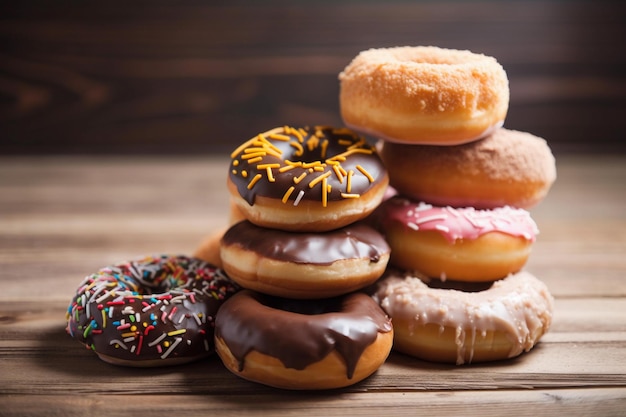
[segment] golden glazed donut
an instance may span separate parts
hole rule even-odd
[[[315,233],[303,232],[297,233],[259,227],[248,221],[243,221],[231,227],[222,237],[220,255],[223,267],[229,276],[243,287],[276,296],[304,299],[322,298],[340,295],[363,288],[377,280],[384,272],[390,256],[390,249],[383,236],[373,228],[359,222],[331,231]]]
[[[242,378],[274,387],[297,390],[326,389],[343,387],[354,384],[371,375],[384,363],[392,348],[393,330],[390,320],[372,298],[363,293],[352,293],[343,297],[320,300],[293,300],[268,296],[244,289],[221,307],[216,318],[215,337],[216,349],[225,366],[232,372]]]
[[[438,362],[462,364],[499,360],[515,357],[533,348],[551,324],[554,301],[545,284],[529,273],[524,271],[495,282],[489,287],[480,291],[469,292],[447,288],[432,288],[416,276],[391,271],[379,283],[373,298],[377,301],[392,319],[395,334],[394,349],[421,359]]]
[[[227,185],[233,200],[247,219],[260,226],[293,231],[324,231],[338,228],[366,217],[381,202],[388,183],[387,171],[375,150],[364,138],[345,128],[338,129],[324,126],[297,128],[285,126],[262,133],[244,143],[231,153],[230,170]]]
[[[417,47],[399,47],[362,51],[340,74],[340,110],[344,123],[351,128],[381,139],[403,143],[420,144],[453,145],[468,142],[484,136],[502,125],[508,110],[509,90],[507,75],[501,65],[492,57],[466,51],[421,46]]]
[[[506,206],[489,210],[477,210],[473,208],[458,208],[433,206],[422,202],[414,202],[399,195],[384,201],[371,218],[371,222],[385,235],[391,249],[390,264],[403,270],[418,271],[430,277],[463,281],[491,281],[502,278],[521,269],[527,261],[538,230],[536,224],[527,211]]]
[[[399,193],[416,200],[442,206],[449,205],[455,207],[493,208],[507,205],[522,208],[529,208],[539,203],[545,197],[556,178],[556,168],[554,156],[545,140],[529,133],[501,128],[485,138],[465,144],[446,147],[427,145],[406,145],[387,142],[380,144],[381,148],[380,154],[388,169],[391,184]]]

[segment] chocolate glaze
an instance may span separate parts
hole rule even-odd
[[[233,225],[222,237],[222,245],[236,245],[247,251],[252,251],[264,257],[286,262],[329,265],[336,261],[344,259],[358,259],[369,258],[371,262],[378,262],[381,256],[390,252],[389,246],[381,234],[370,226],[357,222],[339,229],[326,232],[310,233],[297,233],[259,227],[246,220]]]
[[[218,309],[226,299],[240,289],[220,270],[203,261],[183,256],[168,256],[164,255],[107,267],[85,278],[69,306],[67,316],[67,332],[81,342],[99,354],[122,361],[129,365],[143,361],[163,359],[193,358],[210,354],[214,352],[213,325]]]
[[[345,361],[348,379],[352,378],[358,361],[365,349],[375,341],[379,333],[386,333],[392,330],[391,321],[371,297],[361,292],[352,293],[341,297],[319,300],[291,300],[270,296],[247,290],[243,290],[225,302],[219,311],[216,320],[215,335],[223,340],[239,363],[239,372],[245,369],[245,358],[252,350],[278,359],[288,368],[300,370],[325,358],[331,351],[336,350]]]
[[[374,185],[387,178],[386,169],[374,148],[365,142],[364,138],[346,129],[303,127],[307,134],[303,141],[303,154],[296,157],[297,148],[290,144],[298,141],[297,135],[281,132],[291,137],[290,141],[268,139],[272,146],[279,150],[280,157],[268,153],[258,162],[251,164],[242,158],[243,153],[232,156],[229,172],[229,179],[236,185],[239,195],[253,206],[257,195],[275,199],[282,199],[286,191],[293,185],[294,190],[291,194],[291,203],[303,191],[302,200],[322,200],[321,183],[308,187],[311,180],[329,171],[334,173],[327,178],[327,184],[332,187],[327,195],[328,201],[339,201],[345,199],[341,194],[346,191],[346,178],[340,180],[325,161],[333,156],[347,151],[352,144],[373,153],[354,153],[340,164],[346,172],[350,171],[354,172],[351,182],[351,194],[363,194]],[[281,173],[277,169],[273,170],[273,181],[268,178],[265,169],[258,169],[257,165],[278,164],[285,167],[285,160],[308,163],[319,161],[324,165],[324,171],[312,172],[307,168],[297,167]],[[323,156],[321,146],[314,146],[310,151],[307,145],[311,138],[320,142],[327,139],[329,144]],[[374,179],[373,183],[357,169],[357,165],[363,166]],[[259,172],[263,176],[252,188],[248,188],[250,181]],[[293,179],[300,177],[303,173],[307,174],[303,180],[296,183]],[[350,144],[339,143],[343,140]],[[241,174],[246,171],[245,177]]]

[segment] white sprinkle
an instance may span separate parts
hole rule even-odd
[[[176,297],[175,297],[170,300],[172,301],[170,302],[179,304],[181,303],[186,299],[185,295],[181,295]]]
[[[201,326],[202,323],[201,323],[200,319],[197,314],[196,316],[195,314],[191,316],[195,319],[195,320],[199,327],[200,326]]]
[[[115,306],[110,306],[109,309],[109,315],[108,313],[109,318],[112,318],[113,317],[114,307]]]
[[[125,342],[130,342],[135,340],[136,338],[133,336],[129,337],[126,338],[122,340]]]
[[[186,342],[189,347],[192,343],[192,340],[191,339],[187,339]]]
[[[135,313],[135,321],[136,323],[140,323],[141,321],[140,317],[140,313]]]
[[[209,351],[209,344],[207,339],[204,339],[204,346],[206,351]]]
[[[162,340],[166,337],[166,333],[161,333],[163,334],[148,344],[148,346],[152,347],[156,345]]]
[[[447,226],[441,225],[435,225],[435,227],[436,229],[446,233],[449,233],[449,228]]]
[[[412,222],[407,222],[407,226],[412,229],[416,231],[420,230],[419,229],[419,226],[416,224]]]
[[[304,194],[304,190],[301,190],[298,195],[296,199],[294,201],[293,205],[296,206],[298,205]]]
[[[456,217],[460,217],[462,215],[459,212],[459,211],[452,207],[448,206],[446,206],[445,209],[454,216]]]
[[[121,347],[126,350],[128,350],[127,346],[121,341],[117,339],[114,339],[109,342],[109,345],[117,344]]]
[[[444,213],[441,214],[428,216],[426,216],[421,218],[417,218],[416,221],[417,225],[433,221],[438,221],[445,220],[449,217]]]
[[[183,314],[181,314],[180,319],[179,317],[178,324],[179,324],[184,320],[186,316]]]
[[[134,308],[133,310],[132,306],[125,306],[123,310],[122,309],[122,314],[129,315],[134,315],[135,313]]]
[[[428,210],[433,208],[433,206],[429,204],[422,202],[420,202],[418,206],[414,209],[417,211],[423,211]]]
[[[161,357],[161,359],[165,359],[177,346],[179,344],[182,342],[182,338],[179,337],[175,339],[175,340],[169,347]]]
[[[96,303],[102,303],[105,299],[109,297],[110,295],[109,293],[105,293],[97,299],[96,298]]]
[[[136,349],[136,345],[133,345],[131,348],[131,353],[134,353]]]

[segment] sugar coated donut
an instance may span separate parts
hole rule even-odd
[[[67,332],[98,354],[101,359],[112,364],[140,367],[171,365],[192,361],[206,356],[214,352],[213,328],[215,315],[222,303],[239,289],[222,271],[203,261],[183,256],[172,256],[162,255],[119,264],[104,268],[84,279],[72,300],[67,313]]]
[[[228,182],[228,188],[233,199],[247,219],[260,226],[295,231],[322,231],[338,228],[363,218],[369,214],[381,201],[388,183],[387,172],[374,148],[362,137],[345,128],[337,129],[329,127],[297,128],[285,126],[262,133],[244,143],[232,152]]]
[[[503,124],[509,105],[509,89],[507,76],[501,65],[492,57],[465,51],[421,46],[417,47],[399,47],[362,51],[340,74],[340,110],[344,123],[355,130],[383,139],[403,143],[449,145],[468,142],[484,136]]]
[[[320,300],[295,300],[273,297],[244,289],[227,301],[219,311],[216,319],[215,340],[217,353],[230,371],[245,379],[279,388],[304,390],[338,388],[354,384],[373,374],[386,359],[392,347],[393,331],[390,320],[372,298],[363,293],[352,293],[343,297]]]
[[[471,292],[447,288],[432,288],[419,278],[411,275],[391,271],[378,284],[378,288],[373,296],[392,319],[395,333],[394,350],[430,361],[459,364],[491,361],[515,357],[533,348],[543,334],[548,331],[552,318],[554,301],[545,284],[525,270],[495,282],[485,289]]]
[[[486,138],[457,146],[407,145],[388,142],[382,143],[380,154],[388,169],[391,185],[400,193],[408,197],[438,205],[448,205],[456,207],[493,208],[506,205],[522,208],[529,208],[537,204],[545,197],[556,178],[555,158],[545,140],[529,133],[500,128]]]
[[[538,230],[536,224],[526,210],[512,208],[507,206],[488,210],[477,210],[473,208],[458,208],[434,206],[421,202],[414,202],[403,197],[396,196],[384,202],[372,217],[372,222],[384,233],[391,248],[390,264],[403,270],[418,271],[430,277],[463,281],[491,281],[502,278],[521,269],[527,261]]]
[[[248,221],[243,221],[231,227],[222,237],[220,255],[224,269],[231,278],[243,287],[272,295],[294,298],[320,298],[336,296],[365,287],[382,276],[389,260],[390,250],[383,236],[373,228],[360,222],[327,232],[301,232],[297,233],[259,227]]]

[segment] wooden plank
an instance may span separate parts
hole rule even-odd
[[[373,391],[393,389],[405,391],[426,390],[471,390],[586,387],[626,385],[626,318],[623,314],[626,309],[626,300],[580,300],[559,301],[554,327],[531,352],[514,359],[491,364],[478,364],[462,367],[424,362],[395,352],[373,377],[346,390],[351,391]],[[139,370],[112,366],[104,363],[64,332],[64,313],[67,303],[37,303],[26,301],[20,302],[0,303],[0,351],[5,377],[0,383],[0,391],[17,394],[27,392],[38,395],[53,392],[123,392],[141,390],[157,393],[186,392],[226,393],[233,389],[239,392],[254,392],[258,389],[265,389],[229,374],[216,357],[182,367]],[[150,383],[150,387],[138,388],[158,374],[158,380]],[[85,374],[97,374],[92,383],[84,380]],[[119,378],[130,378],[123,388],[118,385]],[[60,381],[54,385],[38,382],[50,380]]]
[[[167,414],[238,416],[268,415],[281,416],[323,415],[328,416],[353,415],[355,404],[359,404],[358,416],[383,416],[392,412],[394,416],[445,416],[456,415],[490,417],[502,415],[504,410],[520,417],[567,415],[573,417],[595,415],[610,417],[621,416],[626,405],[626,388],[600,388],[584,390],[573,389],[510,391],[425,392],[403,393],[392,392],[376,393],[320,393],[313,395],[286,392],[273,395],[213,395],[201,396],[175,395],[115,394],[45,395],[37,396],[37,401],[29,401],[22,395],[5,396],[2,401],[4,416],[40,415],[69,417],[89,415],[94,417],[127,414]]]

